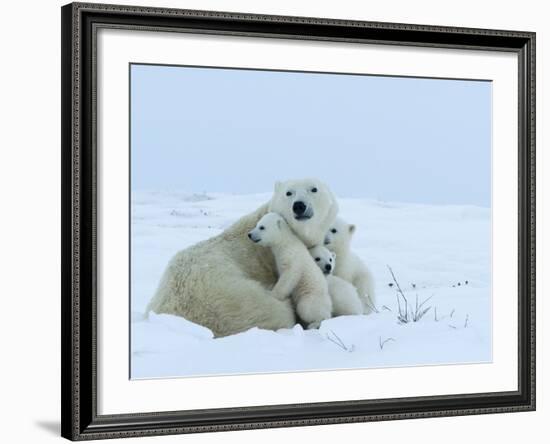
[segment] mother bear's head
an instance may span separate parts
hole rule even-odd
[[[276,182],[273,196],[269,203],[269,211],[278,213],[283,216],[296,235],[309,247],[322,244],[328,230],[336,218],[338,211],[338,204],[332,192],[324,183],[316,179],[302,179],[300,180],[290,180],[282,182]]]

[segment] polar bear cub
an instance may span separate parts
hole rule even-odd
[[[373,275],[367,267],[356,254],[353,253],[350,248],[351,239],[356,229],[355,225],[349,224],[340,218],[337,218],[335,222],[331,227],[325,237],[324,245],[331,251],[335,253],[338,260],[335,267],[333,274],[338,277],[352,284],[356,289],[360,299],[363,305],[364,313],[367,314],[373,311],[375,302],[374,281]]]
[[[279,278],[272,291],[273,296],[282,301],[291,296],[295,305],[297,314],[310,328],[317,328],[322,321],[331,317],[332,305],[327,283],[321,271],[314,263],[306,247],[301,241],[291,230],[283,217],[276,213],[270,212],[263,216],[248,234],[250,240],[262,246],[270,248],[274,256]]]
[[[363,305],[354,286],[343,279],[332,274],[337,260],[336,254],[330,251],[321,245],[308,249],[315,262],[326,277],[329,291],[333,306],[332,316],[353,315],[359,315],[364,313]]]

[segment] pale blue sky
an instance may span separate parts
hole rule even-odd
[[[316,176],[325,182],[341,197],[367,197],[390,201],[490,206],[491,142],[491,82],[387,77],[138,65],[131,65],[131,158],[132,190],[182,190],[196,192],[254,193],[271,191],[276,180]]]

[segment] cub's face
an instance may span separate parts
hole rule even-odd
[[[280,214],[299,238],[308,246],[321,244],[326,231],[334,221],[338,211],[338,207],[335,197],[327,186],[317,179],[303,179],[301,180],[292,180],[276,183],[274,193],[269,205],[269,210]]]
[[[323,246],[317,246],[309,249],[310,254],[323,273],[327,276],[333,272],[336,262],[336,255]]]
[[[281,240],[282,232],[286,225],[285,221],[280,215],[271,212],[263,216],[252,230],[248,234],[248,238],[255,243],[265,246],[270,246],[275,244]]]
[[[351,240],[356,228],[354,224],[349,224],[340,218],[337,218],[333,225],[329,229],[325,235],[324,244],[330,251],[344,251],[348,249],[350,244]]]

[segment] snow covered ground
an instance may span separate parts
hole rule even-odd
[[[254,210],[270,198],[270,193],[253,195],[226,195],[210,193],[132,192],[131,336],[131,378],[143,378],[336,369],[489,362],[492,358],[491,291],[491,222],[489,209],[471,206],[438,206],[384,202],[370,199],[339,199],[341,217],[358,226],[352,247],[370,267],[376,278],[378,312],[367,316],[350,316],[335,318],[323,322],[319,330],[303,330],[300,326],[275,332],[255,328],[229,337],[214,339],[208,329],[176,316],[151,314],[146,318],[143,311],[155,290],[167,262],[177,251],[217,234],[243,215]],[[399,322],[398,298],[403,314],[405,301],[398,295],[388,265],[392,269],[407,299],[409,323]],[[426,300],[420,311],[430,309],[415,323],[410,313],[415,310],[417,297],[419,305]]]

